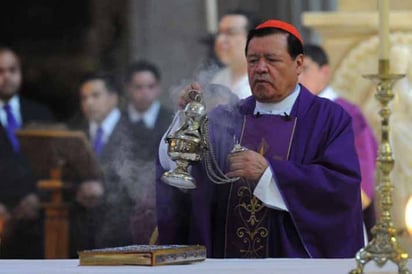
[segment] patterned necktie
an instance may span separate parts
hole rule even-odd
[[[93,144],[93,148],[96,154],[97,155],[99,156],[102,150],[104,145],[103,142],[103,129],[100,127],[98,127],[98,128],[95,135]]]
[[[5,113],[6,111],[7,121],[7,131],[8,137],[13,147],[14,151],[19,151],[19,145],[18,140],[15,134],[15,131],[20,128],[20,126],[14,116],[11,110],[11,108],[9,104],[5,104],[4,107]]]

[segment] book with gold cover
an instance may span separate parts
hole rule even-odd
[[[107,248],[87,250],[78,252],[80,266],[93,265],[145,265],[150,266],[172,264],[181,264],[206,260],[206,250],[205,246],[197,245],[130,245],[130,246]]]

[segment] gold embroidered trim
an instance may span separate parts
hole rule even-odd
[[[226,254],[227,250],[227,238],[228,225],[227,221],[229,218],[228,219],[230,208],[230,203],[232,196],[231,197],[232,193],[233,184],[231,184],[230,187],[228,199],[226,208],[227,208],[226,212],[226,216],[225,221],[226,219],[225,226],[225,238],[224,236],[225,243],[224,248],[225,246],[224,253],[224,257],[225,257],[228,255]],[[239,144],[242,143],[246,122],[246,116],[244,115],[243,117],[243,121],[241,131],[239,141],[238,139]]]
[[[237,210],[243,225],[237,229],[236,234],[239,239],[246,245],[246,249],[240,249],[240,253],[245,257],[253,258],[254,257],[262,257],[258,254],[266,246],[262,244],[269,234],[268,228],[262,225],[263,220],[265,220],[267,213],[267,208],[254,196],[250,186],[244,186],[239,188],[237,195],[238,199],[238,205],[234,208]],[[257,215],[261,213],[260,217]]]

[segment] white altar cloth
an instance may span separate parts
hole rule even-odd
[[[239,274],[261,274],[265,273],[278,274],[336,274],[340,273],[345,274],[355,267],[355,259],[224,259],[207,259],[206,261],[184,265],[157,266],[153,267],[147,266],[79,266],[79,260],[0,260],[0,273],[15,274],[89,274],[93,273],[100,274],[118,273],[125,274],[131,273],[136,274],[143,273],[172,274],[176,273],[181,274],[224,274],[228,273]],[[393,273],[398,273],[395,265],[389,262],[382,268],[377,267],[374,262],[369,262],[365,269],[365,273],[372,274],[378,273],[382,274]],[[408,270],[412,270],[412,260],[408,260]]]

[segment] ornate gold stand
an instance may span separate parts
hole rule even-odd
[[[384,60],[379,60],[379,71],[377,75],[366,75],[365,77],[377,83],[377,92],[375,96],[380,103],[382,107],[378,114],[381,116],[381,139],[377,161],[377,170],[378,174],[377,191],[380,209],[380,216],[378,216],[378,222],[372,230],[373,238],[366,246],[358,251],[356,255],[357,268],[352,270],[349,274],[359,274],[363,273],[364,266],[370,261],[374,260],[380,268],[389,260],[398,265],[398,273],[405,274],[410,274],[410,271],[405,267],[408,260],[408,254],[399,247],[396,237],[396,229],[393,225],[390,210],[392,203],[392,198],[391,194],[393,189],[390,178],[390,174],[394,165],[394,160],[392,156],[392,149],[389,140],[389,119],[391,111],[388,105],[394,96],[392,91],[392,87],[396,80],[405,76],[398,74],[390,74],[389,68],[391,63],[386,59]]]

